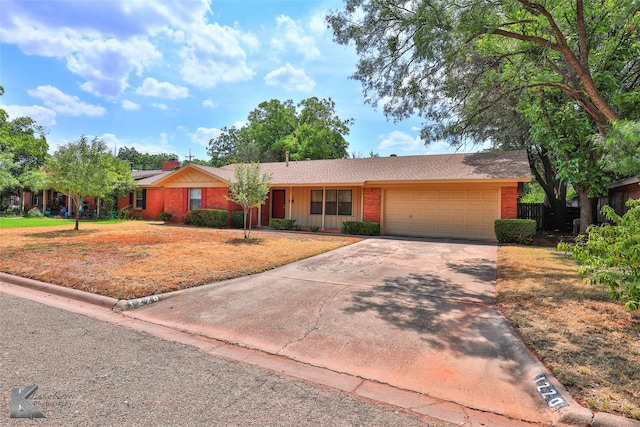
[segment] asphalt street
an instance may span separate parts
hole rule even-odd
[[[146,333],[27,300],[0,293],[0,425],[7,426],[41,425],[46,426],[369,426],[437,426],[394,408],[371,403],[347,394],[289,378],[254,366],[217,358],[186,345],[161,339]],[[38,384],[38,390],[28,399],[48,418],[29,420],[10,418],[11,392],[13,388],[23,388]]]

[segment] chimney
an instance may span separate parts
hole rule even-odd
[[[175,161],[171,161],[163,162],[162,167],[162,171],[171,171],[179,168],[180,167],[180,163],[181,162],[173,160]]]
[[[289,161],[289,151],[286,151],[285,155],[286,167],[288,167]]]

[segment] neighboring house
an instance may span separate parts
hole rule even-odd
[[[640,178],[634,177],[635,178],[630,178],[614,183],[609,188],[608,195],[599,199],[598,202],[598,221],[603,222],[607,220],[601,215],[600,210],[604,205],[608,205],[612,207],[618,215],[622,215],[630,209],[626,205],[627,200],[632,199],[640,199]]]
[[[269,197],[256,216],[256,225],[267,226],[271,217],[293,219],[303,227],[317,226],[324,230],[339,230],[343,221],[359,221],[380,222],[382,235],[495,240],[494,219],[517,217],[517,198],[523,183],[532,180],[526,151],[505,152],[414,156],[394,156],[383,158],[316,160],[261,164],[261,171],[272,174]],[[128,199],[119,200],[120,208],[128,202],[146,219],[157,219],[161,211],[172,213],[172,221],[177,222],[190,210],[198,208],[224,209],[230,211],[240,210],[239,206],[227,200],[229,182],[233,181],[235,164],[218,168],[189,164],[174,171],[156,171],[150,176],[137,178],[139,186]]]

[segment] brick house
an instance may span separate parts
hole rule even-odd
[[[504,152],[415,156],[394,156],[383,158],[316,160],[261,164],[261,170],[271,174],[269,198],[254,217],[255,226],[267,226],[270,218],[291,218],[304,227],[317,226],[324,230],[339,230],[343,221],[371,221],[380,223],[382,235],[495,240],[493,225],[495,218],[517,218],[517,199],[522,183],[532,180],[526,151]],[[139,186],[128,199],[120,199],[119,206],[129,204],[146,219],[157,219],[161,211],[172,213],[172,221],[179,222],[186,213],[195,208],[225,209],[231,212],[241,208],[227,200],[229,182],[233,180],[235,164],[218,168],[189,164],[180,168],[161,171],[151,171],[136,177]]]
[[[618,215],[624,215],[629,209],[626,205],[627,200],[632,199],[640,199],[640,178],[636,177],[632,177],[621,181],[616,182],[610,185],[608,195],[600,198],[598,201],[598,222],[605,222],[606,218],[599,212],[603,205],[608,205],[612,207]]]

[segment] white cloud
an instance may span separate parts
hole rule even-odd
[[[285,66],[271,72],[266,75],[264,79],[266,84],[270,86],[281,87],[290,90],[294,90],[306,92],[312,91],[315,86],[315,82],[311,78],[307,76],[304,70],[294,68],[291,64],[287,63]]]
[[[45,106],[60,114],[74,116],[79,116],[84,115],[94,117],[102,116],[107,112],[104,107],[92,105],[82,101],[76,96],[69,95],[50,85],[40,86],[34,89],[28,91],[30,96],[41,99]]]
[[[162,133],[159,135],[159,139],[145,139],[141,140],[137,139],[133,141],[126,139],[122,139],[111,133],[105,133],[100,137],[110,149],[116,149],[116,153],[121,147],[135,148],[138,152],[151,154],[174,153],[174,148],[168,145],[168,137],[166,133]]]
[[[327,30],[327,25],[326,18],[327,10],[321,11],[313,15],[310,20],[309,24],[309,28],[315,33],[320,34]]]
[[[31,117],[38,125],[49,126],[56,124],[56,112],[51,109],[36,105],[29,106],[11,105],[2,105],[0,108],[4,109],[9,116],[9,119],[12,120],[21,117]]]
[[[156,108],[164,111],[168,110],[169,107],[165,104],[161,103],[152,103],[151,105]]]
[[[281,15],[277,17],[277,24],[276,35],[272,38],[271,43],[274,48],[281,52],[286,52],[292,49],[298,53],[303,55],[306,59],[316,59],[320,57],[320,52],[313,37],[305,35],[304,29],[300,27],[297,22],[285,15]]]
[[[381,150],[396,150],[405,152],[418,151],[424,151],[424,144],[419,137],[413,137],[403,132],[397,131],[393,131],[386,136],[382,136],[383,139],[377,148]]]
[[[206,108],[217,108],[218,106],[218,104],[214,102],[214,101],[210,99],[207,99],[202,102],[202,106]]]
[[[202,22],[193,25],[185,36],[186,46],[179,51],[183,62],[180,72],[184,80],[189,83],[202,88],[212,88],[221,83],[233,83],[251,80],[255,72],[249,68],[246,62],[246,55],[239,42],[242,38],[242,34],[235,30],[228,27],[221,26],[217,23],[209,24]]]
[[[174,85],[168,82],[160,82],[153,78],[146,78],[143,82],[142,86],[136,89],[136,93],[145,96],[149,96],[172,99],[176,99],[187,98],[189,95],[189,91],[186,87]]]
[[[221,130],[216,128],[212,128],[198,127],[195,133],[190,133],[188,134],[192,141],[202,146],[208,147],[210,139],[217,138],[221,134]]]
[[[140,104],[127,100],[123,100],[121,103],[122,108],[129,111],[136,111],[140,109],[141,108]]]

